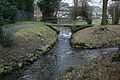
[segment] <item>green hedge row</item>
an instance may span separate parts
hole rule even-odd
[[[17,11],[19,10],[23,10],[29,12],[34,12],[34,8],[33,4],[34,0],[0,0],[0,25],[1,25],[9,23],[14,23],[16,19]]]

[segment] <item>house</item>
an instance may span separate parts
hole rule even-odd
[[[102,8],[101,8],[98,6],[92,6],[93,12],[92,13],[92,17],[95,18],[100,18],[102,16],[100,16],[102,12]]]
[[[69,3],[61,2],[59,6],[59,9],[57,15],[58,18],[69,18],[70,14],[70,8]]]
[[[42,17],[42,13],[39,6],[37,4],[37,0],[34,2],[34,20],[37,21],[41,21],[43,16]]]

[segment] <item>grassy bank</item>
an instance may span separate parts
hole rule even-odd
[[[113,60],[113,55],[114,57],[115,53],[111,54],[106,54],[102,56],[98,57],[97,58],[90,61],[81,65],[78,65],[74,67],[72,67],[65,71],[61,76],[59,80],[120,80],[120,62],[115,62],[111,61]]]
[[[44,26],[43,22],[32,22],[32,25],[25,27],[27,26],[22,27],[22,25],[25,23],[21,23],[23,24],[18,28],[17,27],[16,32],[14,32],[14,43],[12,47],[8,48],[2,47],[0,44],[0,74],[10,72],[10,71],[15,69],[16,68],[21,67],[26,64],[28,64],[32,62],[37,59],[38,56],[41,55],[46,54],[45,52],[49,50],[52,45],[56,42],[57,38],[57,33],[48,27],[46,26]],[[10,25],[14,25],[16,26],[12,28],[14,28],[20,25],[20,23],[18,24],[12,24]],[[28,24],[30,23],[24,22]]]
[[[71,43],[73,47],[78,47],[83,49],[90,48],[100,48],[109,47],[113,47],[117,46],[120,42],[120,29],[119,25],[113,25],[115,26],[111,25],[107,25],[109,26],[96,26],[87,28],[79,31],[73,34],[72,38]]]

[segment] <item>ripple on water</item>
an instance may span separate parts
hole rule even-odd
[[[91,59],[95,58],[100,55],[103,54],[116,52],[117,50],[117,48],[113,48],[101,49],[85,50],[73,49],[71,48],[69,39],[71,36],[71,34],[67,32],[70,32],[68,31],[64,30],[66,31],[61,32],[59,36],[58,42],[54,50],[49,53],[51,54],[43,56],[42,56],[33,64],[23,72],[22,71],[21,75],[24,75],[17,80],[57,80],[57,76],[58,78],[60,74],[64,72],[64,70],[65,70],[70,67],[76,65],[83,63]],[[5,80],[16,80],[9,77]],[[8,75],[12,77],[13,75]],[[13,74],[15,75],[17,74]]]

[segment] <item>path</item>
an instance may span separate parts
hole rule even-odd
[[[34,25],[33,23],[29,23],[25,24],[15,25],[5,29],[5,31],[15,31],[21,28],[28,27],[30,27]],[[8,24],[8,26],[9,26],[9,25]]]

